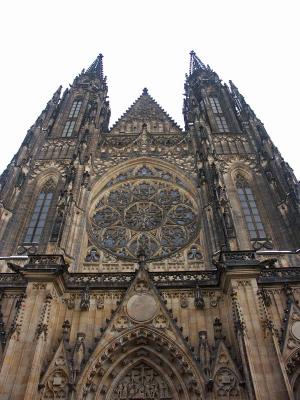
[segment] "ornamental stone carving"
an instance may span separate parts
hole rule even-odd
[[[227,368],[220,368],[216,374],[215,378],[216,388],[216,392],[220,397],[229,398],[233,398],[239,396],[240,392],[238,382],[238,380],[234,373],[229,369]]]
[[[65,371],[60,368],[56,368],[58,369],[54,370],[47,380],[45,386],[43,390],[42,399],[52,399],[54,400],[59,399],[64,400],[68,399],[68,378]]]
[[[167,257],[186,246],[194,240],[199,230],[199,209],[196,201],[185,188],[176,183],[152,177],[146,178],[137,178],[119,182],[108,188],[106,187],[100,196],[91,208],[88,227],[90,240],[96,246],[121,259],[137,260],[138,249],[143,248],[148,260],[155,260]]]
[[[154,369],[144,363],[140,363],[134,367],[123,377],[114,390],[112,400],[118,400],[125,399],[129,400],[138,399],[149,400],[153,399],[162,400],[172,400],[173,396],[171,395],[169,386],[163,377]]]

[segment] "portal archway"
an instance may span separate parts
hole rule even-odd
[[[172,340],[158,330],[145,327],[128,331],[111,342],[100,351],[96,350],[78,382],[78,394],[77,399],[94,400],[120,400],[124,399],[139,400],[148,400],[152,399],[165,400],[198,400],[202,399],[204,380],[198,367],[192,357]]]
[[[149,400],[153,399],[162,400],[180,400],[179,392],[183,395],[183,382],[178,383],[178,377],[176,377],[177,387],[171,377],[174,379],[173,371],[170,369],[168,374],[166,369],[161,365],[155,364],[150,356],[149,360],[146,356],[138,356],[138,353],[150,354],[146,348],[140,348],[138,351],[131,355],[133,357],[128,366],[121,371],[112,383],[111,387],[106,395],[105,400],[120,400],[124,399],[133,400],[138,399]],[[188,399],[186,392],[183,398]]]

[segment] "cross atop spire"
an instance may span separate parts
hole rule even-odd
[[[104,80],[103,71],[103,55],[101,54],[100,53],[94,62],[93,62],[87,70],[86,73],[89,74],[94,74],[98,76],[100,80]]]
[[[190,62],[189,75],[190,75],[196,70],[207,70],[207,68],[204,63],[200,60],[194,51],[191,51],[190,54]]]

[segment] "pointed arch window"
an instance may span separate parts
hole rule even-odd
[[[79,114],[80,109],[82,104],[82,100],[80,99],[78,99],[73,102],[73,103],[68,116],[68,120],[66,122],[63,130],[62,137],[71,137],[73,133],[76,121]]]
[[[222,114],[222,109],[218,98],[216,97],[210,97],[209,100],[210,100],[210,104],[212,108],[214,114]]]
[[[43,232],[49,211],[50,206],[53,198],[54,182],[52,181],[48,181],[42,190],[39,194],[34,207],[27,229],[24,240],[25,243],[39,243]]]
[[[227,122],[224,115],[218,98],[216,97],[209,97],[209,99],[210,105],[214,114],[216,123],[217,125],[218,132],[228,132],[229,130]]]
[[[253,192],[250,186],[246,180],[242,176],[238,176],[236,180],[236,185],[239,199],[241,203],[242,210],[246,223],[250,237],[250,239],[257,239],[266,238],[266,234]]]

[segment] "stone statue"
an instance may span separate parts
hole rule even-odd
[[[197,285],[195,293],[195,301],[194,299],[195,307],[198,309],[204,309],[205,305],[204,299],[201,291],[200,287]]]
[[[90,307],[90,295],[89,288],[87,285],[84,290],[83,290],[81,294],[80,309],[83,311],[88,311]]]

